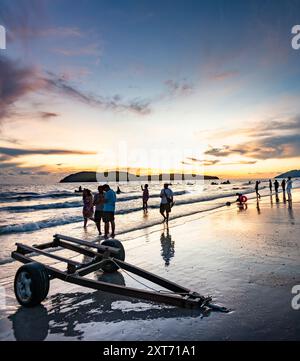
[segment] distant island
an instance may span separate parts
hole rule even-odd
[[[285,173],[279,175],[274,178],[285,178],[289,177],[293,178],[300,177],[300,170],[292,170],[290,171],[289,171]]]
[[[153,180],[158,181],[162,181],[169,178],[170,181],[174,180],[183,180],[192,181],[203,176],[198,176],[191,174],[168,174],[150,175],[146,175],[138,176],[128,172],[114,171],[104,172],[102,176],[104,181],[117,181],[115,182],[124,181],[131,181],[137,180],[146,182]],[[96,176],[96,172],[92,171],[84,171],[73,174],[69,175],[64,178],[60,180],[60,183],[79,183],[98,182],[99,180]],[[215,176],[210,176],[204,175],[204,179],[207,180],[220,179]]]

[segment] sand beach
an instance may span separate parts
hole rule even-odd
[[[31,309],[24,309],[18,305],[13,292],[13,276],[20,264],[13,262],[1,265],[1,273],[7,274],[1,281],[2,297],[0,327],[0,340],[92,340],[123,341],[136,340],[143,341],[192,340],[299,340],[300,330],[300,312],[292,308],[292,287],[300,283],[300,258],[299,237],[300,192],[294,189],[292,203],[285,202],[281,193],[277,203],[274,195],[262,197],[260,201],[249,200],[247,209],[238,207],[235,203],[230,206],[171,220],[168,228],[162,224],[123,234],[116,238],[122,241],[126,251],[126,261],[187,287],[204,295],[212,296],[214,302],[231,310],[228,314],[211,311],[203,313],[197,310],[182,309],[87,289],[56,280],[52,280],[49,295],[42,305]],[[123,271],[107,275],[97,272],[88,277],[130,286],[146,288]]]

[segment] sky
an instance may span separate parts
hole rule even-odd
[[[195,169],[202,173],[227,178],[268,178],[292,169],[299,169],[300,151],[300,51],[292,48],[292,27],[300,22],[300,0],[255,0],[249,1],[219,0],[0,0],[0,24],[6,28],[6,50],[0,50],[0,183],[57,181],[65,175],[79,171],[124,168],[146,172],[188,170]]]

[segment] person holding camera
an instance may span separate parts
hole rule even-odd
[[[169,213],[171,212],[171,208],[172,208],[174,204],[173,195],[173,191],[169,188],[169,184],[165,182],[164,187],[161,191],[160,195],[161,201],[160,208],[160,212],[164,219],[165,220],[163,221],[168,223],[169,219]]]

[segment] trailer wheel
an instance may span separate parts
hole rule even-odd
[[[125,259],[125,250],[121,242],[117,240],[106,240],[102,242],[101,245],[106,246],[118,248],[120,249],[120,252],[118,254],[114,255],[114,258],[124,261]],[[104,272],[111,273],[116,271],[120,268],[114,263],[109,261],[105,263],[101,268]]]
[[[20,267],[17,272],[15,276],[14,285],[14,289],[15,295],[18,301],[22,306],[29,307],[33,307],[39,304],[46,298],[49,291],[49,284],[50,286],[49,276],[46,269],[44,265],[34,262],[32,262],[27,264]]]

